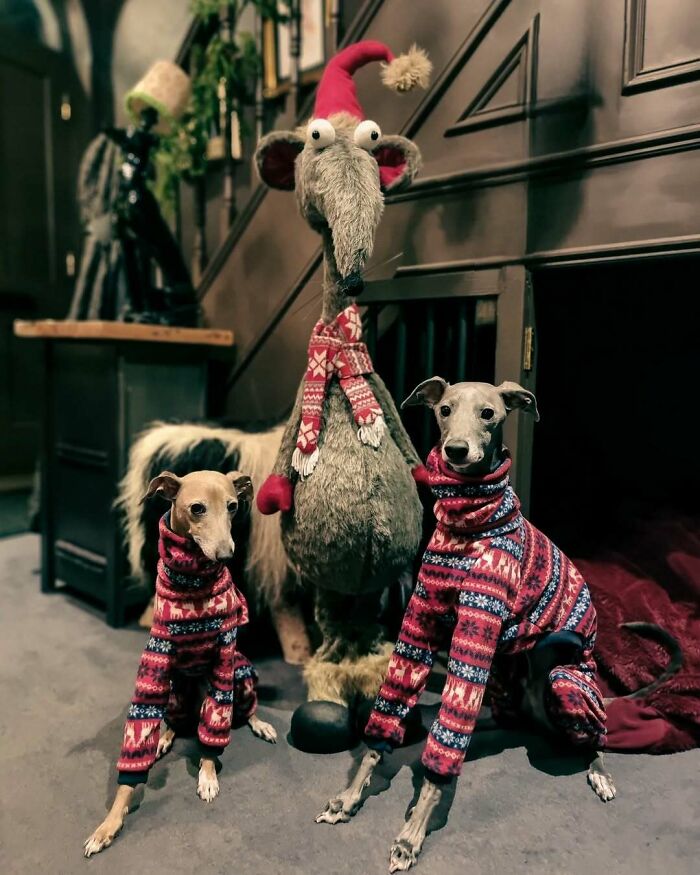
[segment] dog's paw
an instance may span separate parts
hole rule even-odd
[[[270,743],[276,743],[277,739],[277,732],[271,724],[262,720],[255,715],[248,721],[251,730],[256,736]]]
[[[594,770],[589,770],[587,777],[588,783],[596,794],[604,803],[612,800],[616,797],[616,790],[611,775]]]
[[[161,735],[158,742],[156,753],[156,759],[159,759],[171,750],[175,737],[175,732],[171,729],[167,727]]]
[[[349,822],[352,816],[356,813],[358,805],[348,805],[347,800],[341,796],[329,800],[327,804],[325,810],[318,815],[315,819],[315,823],[327,823],[332,824]]]
[[[417,855],[412,844],[408,840],[399,838],[393,843],[390,854],[389,872],[393,873],[397,871],[405,871],[415,864],[417,859]]]
[[[197,795],[204,801],[208,803],[213,801],[219,794],[219,783],[216,774],[212,775],[203,769],[200,769],[198,780]]]
[[[84,856],[88,858],[97,853],[110,846],[116,836],[122,828],[123,822],[118,822],[105,820],[84,843],[83,847],[84,851]]]

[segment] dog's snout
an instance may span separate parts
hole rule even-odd
[[[234,545],[231,541],[230,543],[220,546],[216,551],[216,559],[221,561],[229,559],[233,556],[234,550]]]
[[[353,271],[341,281],[342,290],[348,295],[357,296],[364,290],[364,280],[361,273],[358,271]]]
[[[469,444],[465,441],[458,441],[454,440],[445,444],[445,453],[447,457],[451,462],[460,463],[464,462],[467,458],[469,453]]]

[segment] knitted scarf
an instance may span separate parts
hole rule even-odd
[[[374,372],[366,344],[361,341],[362,331],[361,317],[357,305],[353,303],[340,313],[331,323],[317,322],[312,332],[308,348],[308,365],[304,377],[301,420],[295,449],[292,459],[292,466],[304,478],[313,472],[319,457],[318,443],[322,428],[323,407],[331,377],[337,376],[342,390],[351,405],[354,420],[358,428],[358,438],[363,443],[378,448],[384,429],[383,413],[365,376]]]
[[[236,626],[248,623],[248,607],[244,596],[233,583],[229,570],[223,562],[208,559],[193,540],[175,533],[170,527],[170,514],[168,511],[160,520],[159,558],[154,607],[154,622],[209,620],[237,615]]]
[[[523,519],[520,513],[520,503],[509,482],[511,460],[508,455],[495,471],[480,477],[471,477],[459,474],[449,468],[442,458],[439,445],[431,451],[426,464],[431,489],[436,498],[434,511],[437,521],[437,532],[447,532],[457,536],[478,539],[504,534],[513,531],[521,524]]]

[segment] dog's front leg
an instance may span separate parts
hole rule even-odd
[[[355,775],[347,789],[329,801],[324,811],[315,818],[316,823],[324,823],[334,824],[341,822],[348,822],[360,807],[362,793],[365,787],[369,785],[374,770],[382,758],[382,754],[378,751],[370,749],[365,754]]]
[[[443,791],[441,787],[425,778],[423,782],[418,800],[404,826],[392,845],[390,856],[389,873],[407,870],[416,863],[417,858],[421,851],[426,835],[430,817],[442,798]]]
[[[267,742],[275,744],[277,740],[277,733],[274,727],[269,723],[263,720],[254,713],[248,720],[248,724],[253,734]]]
[[[157,747],[156,755],[156,759],[159,759],[169,752],[172,747],[175,737],[175,732],[171,727],[166,727],[160,735]]]
[[[198,781],[197,794],[204,802],[211,802],[219,795],[219,784],[216,771],[216,763],[215,759],[208,757],[202,757],[200,761],[200,768],[198,776]]]
[[[84,843],[84,856],[88,858],[109,846],[122,828],[134,791],[133,787],[125,785],[119,785],[113,805],[105,819]]]
[[[587,777],[588,782],[596,794],[602,801],[607,802],[613,800],[616,795],[616,789],[611,775],[605,765],[603,752],[597,752],[594,756],[589,766]]]

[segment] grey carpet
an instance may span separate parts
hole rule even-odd
[[[260,713],[277,726],[281,740],[274,748],[254,738],[246,728],[238,730],[222,759],[221,796],[208,807],[195,796],[196,773],[191,742],[182,739],[154,770],[141,802],[113,846],[88,862],[81,857],[82,842],[102,818],[115,788],[114,762],[120,743],[123,722],[145,633],[141,629],[111,630],[97,614],[64,594],[39,594],[37,536],[25,535],[0,542],[0,739],[0,872],[5,873],[186,873],[197,872],[254,875],[330,873],[386,873],[389,846],[416,791],[410,766],[419,756],[420,744],[394,754],[376,783],[376,791],[350,825],[314,825],[313,818],[328,797],[343,786],[357,752],[315,757],[293,750],[285,741],[293,706],[302,691],[297,671],[272,660],[259,664],[265,701]],[[695,871],[700,853],[698,797],[698,750],[669,757],[609,756],[619,792],[618,800],[605,806],[588,790],[580,762],[556,756],[544,744],[528,737],[494,732],[479,734],[449,811],[442,810],[416,871],[431,875],[485,875],[534,871],[548,875],[595,873],[681,875]],[[430,694],[424,716],[427,721],[434,710],[435,694]]]

